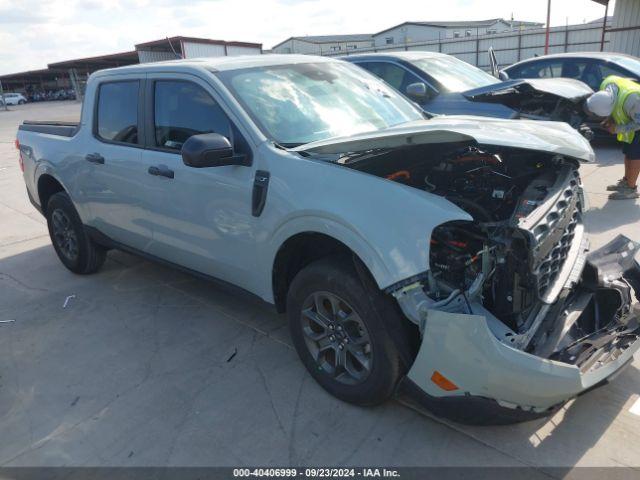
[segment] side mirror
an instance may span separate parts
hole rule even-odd
[[[506,81],[510,79],[510,78],[507,72],[503,70],[500,70],[499,72],[499,76],[498,78],[503,81]]]
[[[209,133],[190,136],[182,147],[181,152],[184,164],[191,167],[198,168],[215,167],[231,165],[247,165],[247,155],[234,155],[233,148],[227,138],[217,133]]]
[[[424,99],[428,96],[427,87],[423,82],[418,82],[407,85],[405,92],[408,97],[415,99]]]

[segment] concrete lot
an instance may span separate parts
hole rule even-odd
[[[75,119],[80,106],[72,101],[14,107],[0,115],[0,320],[16,320],[0,324],[0,466],[104,465],[117,466],[307,465],[488,466],[532,466],[540,468],[540,476],[557,476],[559,470],[545,471],[545,466],[640,466],[640,412],[632,413],[640,391],[640,362],[638,358],[613,384],[577,399],[551,419],[504,427],[465,427],[422,415],[393,400],[378,408],[355,408],[331,397],[310,379],[289,343],[285,319],[261,305],[217,286],[124,253],[110,252],[104,269],[94,276],[74,276],[61,265],[51,248],[44,220],[28,203],[13,144],[18,123],[25,119]],[[640,202],[608,202],[604,187],[621,176],[621,154],[613,147],[598,148],[598,163],[582,169],[591,204],[587,220],[596,246],[622,232],[640,242]]]

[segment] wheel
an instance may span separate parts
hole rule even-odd
[[[27,102],[23,100],[19,100],[18,104],[21,105],[25,104]]]
[[[88,274],[93,273],[100,269],[106,259],[106,250],[92,241],[86,232],[79,216],[69,196],[62,191],[51,196],[46,207],[46,216],[50,238],[57,254],[62,263],[72,272],[80,274]]]
[[[364,282],[355,270],[353,260],[348,257],[332,257],[314,262],[300,271],[293,280],[288,292],[287,309],[290,332],[297,352],[308,371],[323,388],[341,400],[360,405],[374,405],[383,402],[393,394],[396,386],[404,371],[399,353],[387,329],[396,327],[393,323],[403,320],[398,316],[382,319],[376,304],[382,299],[382,294],[372,282]]]

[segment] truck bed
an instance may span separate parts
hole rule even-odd
[[[19,126],[19,130],[54,135],[68,137],[73,137],[78,131],[80,123],[78,122],[56,121],[25,121]]]

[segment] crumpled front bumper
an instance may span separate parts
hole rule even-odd
[[[640,307],[637,303],[640,292],[640,265],[634,257],[638,246],[622,235],[604,247],[590,254],[580,284],[571,291],[575,297],[588,297],[596,316],[594,332],[582,338],[572,338],[569,331],[581,322],[594,321],[585,317],[567,319],[568,311],[562,308],[551,321],[564,322],[564,339],[555,343],[557,350],[542,357],[510,346],[507,337],[496,335],[495,320],[488,311],[466,314],[429,310],[424,324],[422,345],[403,385],[405,392],[437,414],[465,423],[512,423],[546,415],[568,400],[608,382],[630,362],[634,353],[640,348]],[[433,381],[434,371],[451,381],[457,389],[444,390]],[[626,296],[621,293],[615,312],[625,314],[605,318],[611,313],[610,298],[616,298],[622,286],[626,286]]]

